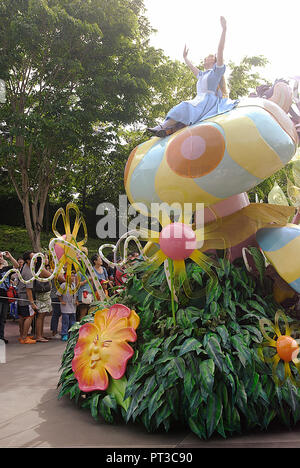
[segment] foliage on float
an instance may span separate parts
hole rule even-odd
[[[182,296],[176,304],[176,326],[173,321],[170,301],[163,300],[146,291],[141,278],[146,267],[142,262],[132,269],[125,291],[116,298],[110,298],[110,305],[117,302],[135,310],[141,321],[136,331],[137,340],[129,345],[135,350],[132,358],[128,361],[125,375],[117,381],[111,377],[107,389],[85,392],[80,389],[72,368],[75,347],[78,341],[80,327],[85,324],[92,323],[97,312],[108,305],[101,303],[94,304],[90,314],[72,328],[71,335],[62,359],[60,386],[60,397],[67,395],[84,408],[88,408],[95,419],[101,418],[110,423],[123,421],[143,424],[148,431],[168,430],[179,425],[188,427],[201,438],[206,439],[217,433],[224,437],[255,427],[266,429],[273,420],[278,418],[289,427],[300,419],[300,394],[298,388],[288,379],[282,378],[283,386],[276,385],[272,375],[272,365],[261,359],[261,346],[263,342],[263,334],[258,323],[262,318],[268,323],[273,320],[278,307],[272,297],[272,284],[270,279],[257,280],[248,273],[243,265],[233,265],[221,258],[216,273],[219,281],[211,282],[198,265],[190,262],[187,266],[187,273],[193,289],[206,287],[206,297],[190,299]],[[162,291],[168,287],[162,267],[152,274],[151,286]],[[277,366],[279,374],[285,371],[280,361]]]

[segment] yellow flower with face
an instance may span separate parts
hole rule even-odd
[[[272,363],[272,372],[275,383],[280,386],[284,384],[288,378],[291,382],[298,387],[300,386],[300,361],[298,357],[300,348],[299,345],[300,340],[296,339],[292,336],[296,331],[300,332],[300,328],[289,325],[286,315],[282,311],[278,311],[275,315],[275,323],[273,323],[269,320],[264,318],[259,321],[261,331],[266,341],[262,342],[261,356],[264,361],[268,363]],[[284,376],[282,379],[278,374],[278,366],[281,361],[284,366]],[[266,330],[266,326],[269,330],[272,336],[269,336]],[[268,351],[268,356],[265,355],[266,348]],[[282,328],[282,321],[284,326]]]
[[[135,330],[139,326],[140,320],[138,315],[127,307],[121,304],[116,304],[107,309],[103,309],[96,312],[94,319],[94,323],[89,323],[82,325],[79,331],[79,337],[74,352],[74,357],[72,363],[72,369],[78,382],[80,389],[85,392],[97,390],[106,390],[109,384],[109,378],[108,373],[115,380],[121,379],[124,375],[126,370],[127,362],[135,352],[127,342],[135,342],[137,338]]]

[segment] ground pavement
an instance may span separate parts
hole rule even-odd
[[[96,422],[92,417],[89,411],[76,408],[74,403],[67,398],[57,400],[58,392],[57,387],[61,357],[65,347],[63,342],[53,339],[47,343],[38,343],[31,345],[21,345],[18,341],[18,323],[9,320],[6,325],[6,336],[9,341],[5,348],[6,363],[0,363],[0,448],[27,448],[41,447],[50,448],[158,448],[174,448],[178,449],[205,448],[274,447],[292,448],[300,447],[300,424],[290,431],[282,427],[274,426],[267,432],[256,431],[243,435],[224,440],[220,437],[216,437],[208,441],[202,441],[189,431],[184,429],[163,433],[149,434],[143,427],[132,424],[107,425],[104,421]],[[46,317],[46,334],[49,334],[49,317]]]

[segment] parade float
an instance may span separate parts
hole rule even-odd
[[[108,298],[104,293],[84,252],[84,241],[77,241],[79,227],[85,223],[74,204],[57,214],[64,219],[65,233],[54,229],[55,237],[50,243],[50,252],[53,260],[54,276],[66,265],[67,279],[72,269],[91,276],[95,291],[95,299],[87,316],[73,326],[62,359],[58,398],[69,397],[80,407],[89,410],[95,419],[102,418],[108,423],[133,423],[145,426],[148,431],[168,431],[179,426],[190,428],[199,438],[208,439],[215,433],[225,437],[254,428],[267,429],[272,422],[278,420],[291,428],[300,418],[300,361],[298,357],[300,333],[298,298],[300,291],[300,268],[297,260],[300,242],[300,227],[292,222],[296,215],[296,207],[273,203],[250,203],[247,192],[290,162],[296,153],[298,142],[297,129],[289,114],[292,102],[292,90],[280,82],[268,98],[254,97],[241,101],[235,109],[185,128],[165,138],[154,137],[132,150],[125,169],[125,189],[130,202],[144,217],[154,218],[156,228],[131,231],[115,245],[103,244],[98,251],[104,261],[113,266],[126,267],[127,277],[126,286]],[[135,263],[129,262],[128,250],[132,243],[141,256]],[[78,215],[73,229],[67,213],[73,208]],[[34,271],[35,256],[32,261],[32,273],[38,278],[39,272]],[[106,259],[111,252],[115,256],[113,261]]]
[[[129,201],[142,215],[155,218],[157,229],[144,229],[129,233],[115,245],[104,245],[98,250],[103,259],[113,265],[126,265],[129,244],[133,242],[143,259],[127,265],[127,283],[123,290],[105,302],[94,303],[89,316],[74,326],[62,362],[62,372],[59,384],[61,397],[67,395],[83,407],[88,408],[96,419],[101,417],[110,423],[123,421],[144,425],[148,431],[169,430],[179,425],[188,427],[201,438],[207,439],[216,433],[224,437],[253,428],[267,429],[272,421],[279,420],[290,427],[300,419],[300,362],[298,358],[300,331],[298,303],[300,269],[297,260],[300,244],[300,227],[292,222],[296,215],[295,207],[280,203],[250,203],[247,192],[290,162],[296,153],[298,142],[297,130],[289,113],[292,103],[292,91],[285,83],[277,83],[268,99],[257,97],[241,101],[235,109],[182,129],[165,138],[153,137],[133,150],[126,164],[124,182]],[[203,223],[197,223],[199,204],[204,204]],[[111,249],[116,260],[110,263],[105,256]],[[116,261],[123,242],[122,260]]]

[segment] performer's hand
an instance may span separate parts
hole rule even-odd
[[[220,18],[221,25],[223,30],[226,30],[227,25],[226,20],[222,15]]]
[[[189,51],[189,48],[188,50],[185,43],[185,45],[183,53],[183,58],[186,59]]]

